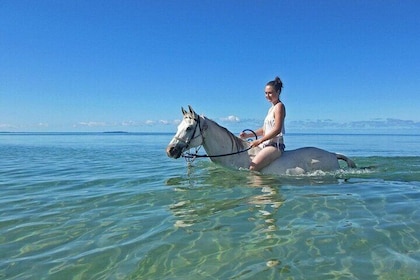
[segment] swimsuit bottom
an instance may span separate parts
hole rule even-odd
[[[280,144],[273,142],[269,142],[271,143],[265,144],[264,143],[263,148],[269,146],[275,147],[276,148],[280,151],[284,152],[285,148],[285,144],[281,143]]]

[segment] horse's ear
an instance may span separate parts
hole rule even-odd
[[[184,116],[188,113],[187,112],[182,106],[181,108],[182,112]]]
[[[188,106],[189,110],[193,117],[194,119],[195,117],[195,113],[191,106],[189,104]]]

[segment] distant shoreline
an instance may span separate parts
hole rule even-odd
[[[41,136],[46,135],[104,135],[175,135],[175,132],[139,132],[117,131],[88,132],[24,132],[0,131],[0,135],[37,135]],[[383,133],[379,132],[373,132],[369,133],[365,132],[314,132],[290,132],[285,135],[287,138],[287,135],[293,136],[294,135],[332,135],[355,136],[359,135],[382,136],[420,136],[420,133],[412,132],[414,133],[394,132]],[[239,135],[239,132],[231,132],[235,135]]]

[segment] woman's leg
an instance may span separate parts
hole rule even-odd
[[[249,169],[255,171],[259,171],[268,165],[273,161],[282,155],[282,151],[272,146],[267,146],[261,150],[254,158],[252,161]]]

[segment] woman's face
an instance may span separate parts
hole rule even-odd
[[[265,96],[267,100],[273,103],[279,100],[279,95],[272,86],[267,85],[265,88]]]

